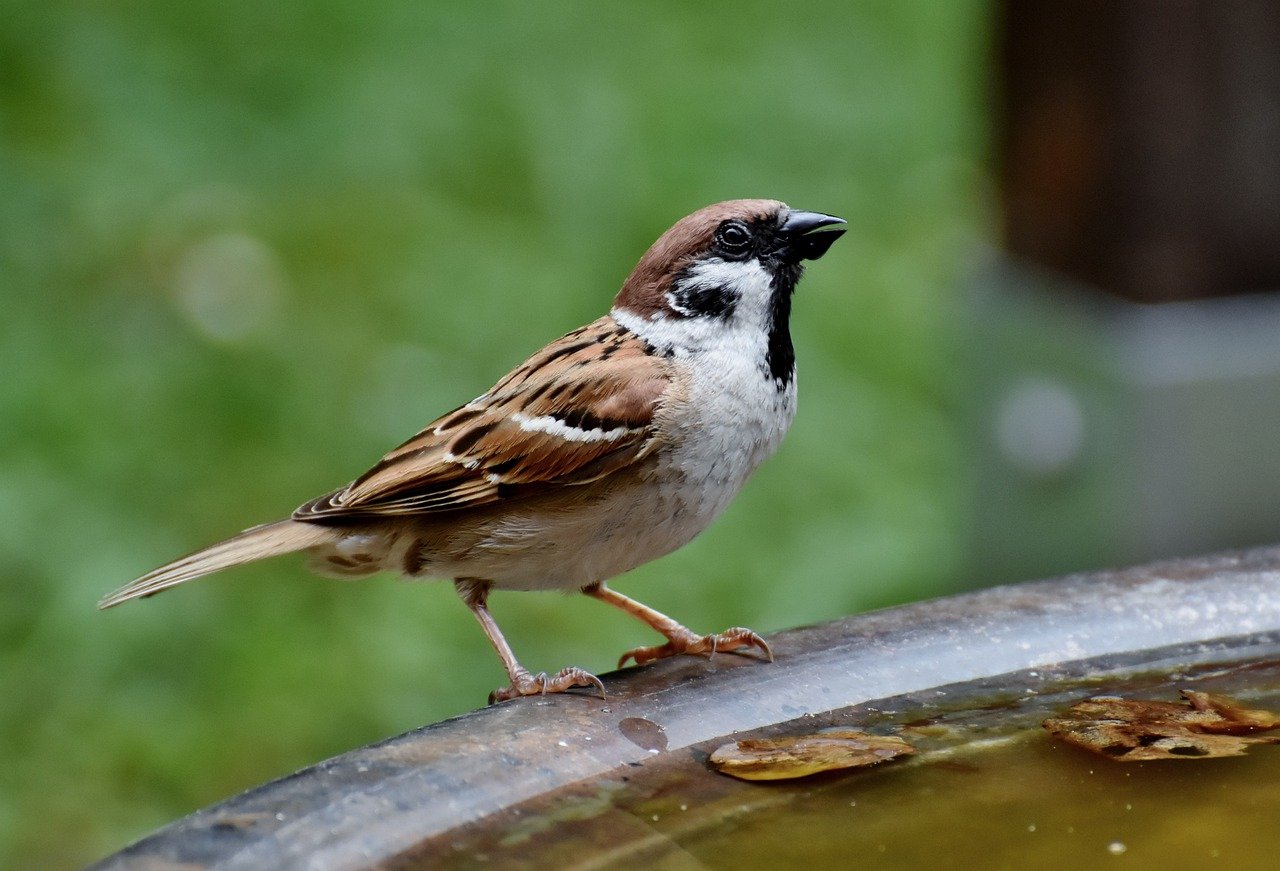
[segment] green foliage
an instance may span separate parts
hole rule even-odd
[[[49,867],[84,863],[202,805],[340,751],[476,706],[503,675],[481,634],[447,585],[316,581],[286,558],[100,615],[97,597],[158,563],[265,519],[345,481],[436,414],[475,395],[541,343],[601,313],[640,252],[677,217],[716,199],[763,195],[848,217],[851,230],[801,285],[794,322],[803,400],[794,433],[720,523],[688,549],[626,576],[617,586],[705,631],[741,623],[765,631],[940,592],[963,572],[962,468],[951,380],[956,286],[981,230],[983,6],[965,3],[752,4],[360,3],[199,1],[123,4],[8,2],[0,35],[0,311],[0,866]],[[529,667],[608,669],[622,649],[651,641],[640,626],[576,596],[497,593],[493,608]]]

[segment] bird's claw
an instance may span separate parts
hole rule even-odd
[[[758,651],[767,661],[774,662],[774,657],[768,644],[758,633],[743,627],[734,627],[717,634],[700,636],[682,627],[683,631],[673,633],[663,645],[635,648],[624,653],[617,664],[620,669],[631,658],[637,666],[664,658],[684,654],[712,657],[718,652],[748,655]]]
[[[490,694],[489,699],[490,704],[524,696],[543,695],[550,693],[562,693],[574,687],[585,687],[594,688],[602,700],[606,698],[604,686],[598,677],[578,667],[566,667],[551,677],[544,673],[533,675],[523,670],[513,675],[511,685],[497,689]]]

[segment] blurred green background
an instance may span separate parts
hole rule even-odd
[[[262,520],[348,480],[435,415],[472,397],[545,341],[598,316],[646,246],[681,215],[723,198],[767,196],[848,217],[851,230],[801,285],[793,327],[800,361],[801,409],[790,438],[718,524],[687,549],[618,580],[616,586],[706,632],[743,623],[763,632],[944,592],[967,576],[966,492],[955,360],[959,287],[987,233],[985,148],[988,9],[984,3],[873,2],[785,7],[774,3],[456,4],[199,1],[120,4],[5,2],[0,52],[0,867],[84,864],[201,805],[350,748],[477,706],[504,678],[496,657],[449,585],[315,580],[295,558],[247,568],[105,614],[94,611],[98,596],[160,563]],[[639,624],[581,596],[496,593],[492,607],[525,664],[608,671],[622,650],[653,640]]]

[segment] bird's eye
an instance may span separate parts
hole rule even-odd
[[[751,233],[743,223],[735,220],[724,222],[717,230],[715,239],[718,245],[728,253],[734,254],[744,252],[752,239]]]

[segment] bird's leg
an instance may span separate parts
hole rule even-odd
[[[477,579],[463,578],[455,580],[455,587],[460,597],[475,616],[501,660],[511,681],[511,686],[498,689],[491,693],[489,699],[490,704],[522,696],[564,692],[574,686],[593,687],[603,700],[605,694],[603,684],[597,677],[578,667],[567,667],[551,677],[544,673],[533,675],[518,662],[510,646],[487,608],[487,598],[492,586],[489,582]]]
[[[620,668],[630,659],[634,659],[637,665],[680,654],[712,656],[716,652],[738,653],[745,655],[757,650],[769,661],[773,661],[773,654],[763,638],[750,629],[735,627],[714,635],[698,635],[671,618],[635,600],[610,589],[602,582],[582,588],[585,594],[611,605],[641,620],[668,639],[665,645],[635,648],[623,654],[618,663]]]

